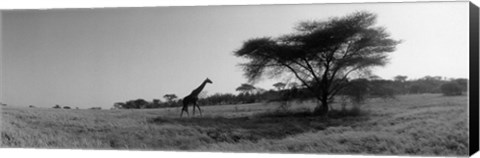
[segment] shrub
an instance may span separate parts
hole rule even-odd
[[[352,80],[349,85],[345,90],[344,95],[345,93],[346,97],[350,99],[350,102],[354,104],[355,105],[359,105],[364,103],[366,99],[367,95],[370,90],[370,88],[369,81],[365,79],[355,79],[357,80]]]
[[[371,86],[370,93],[371,97],[376,97],[384,99],[395,99],[396,91],[396,89],[391,86],[383,84],[372,84]]]
[[[462,95],[462,89],[461,85],[460,85],[456,82],[450,82],[443,84],[440,88],[443,94],[447,96]]]
[[[462,89],[462,93],[463,92],[467,91],[468,87],[468,79],[462,78],[458,78],[460,79],[455,79],[454,82],[458,83]]]
[[[408,89],[409,89],[409,93],[416,94],[426,93],[427,91],[427,87],[421,84],[417,83],[413,83]]]

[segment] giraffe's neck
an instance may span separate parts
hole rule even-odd
[[[198,96],[198,94],[202,91],[205,86],[207,82],[208,81],[204,81],[200,86],[192,91],[191,95],[194,96]]]

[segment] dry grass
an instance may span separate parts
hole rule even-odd
[[[352,154],[353,153],[376,154],[447,155],[466,156],[468,152],[467,96],[447,97],[439,95],[430,94],[428,95],[411,95],[399,96],[397,101],[372,100],[362,107],[363,111],[356,116],[344,116],[342,112],[333,111],[330,118],[312,116],[305,112],[313,108],[314,104],[310,103],[296,104],[291,112],[277,112],[278,105],[272,104],[253,104],[203,107],[205,117],[179,118],[180,108],[136,110],[74,110],[31,108],[20,108],[6,107],[2,109],[1,131],[2,147],[69,148],[108,149],[164,150],[223,151],[254,152],[283,152]],[[333,109],[340,109],[340,105],[334,105]]]

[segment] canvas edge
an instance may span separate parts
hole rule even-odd
[[[479,118],[480,120],[479,113],[479,102],[480,98],[476,98],[479,96],[479,59],[479,8],[473,3],[469,1],[469,30],[470,34],[469,39],[470,56],[469,63],[469,72],[470,70],[469,77],[470,82],[469,85],[469,124],[469,155],[472,155],[479,151]],[[3,87],[3,81],[3,75],[1,70],[3,70],[3,65],[0,65],[0,87]],[[2,11],[6,11],[1,9],[0,10],[0,37],[3,37],[2,34]],[[3,55],[2,44],[1,38],[0,39],[0,64],[3,64],[1,56]],[[3,88],[1,88],[0,94],[3,96]],[[407,3],[416,3],[414,2],[404,2]],[[2,96],[0,100],[4,101]],[[380,3],[378,2],[369,2],[372,3]],[[262,5],[270,5],[268,4],[259,4]],[[359,156],[366,156],[364,155],[356,155]],[[0,121],[1,119],[1,112],[0,114]],[[354,3],[360,3],[358,2],[351,2]],[[59,9],[58,7],[53,9]],[[0,143],[0,149],[1,147],[1,141]],[[324,154],[319,156],[325,156]]]
[[[470,156],[479,151],[479,97],[478,99],[479,94],[479,8],[471,2],[469,4],[469,27],[470,35],[469,39],[470,55],[470,71],[469,76],[470,80],[469,89],[469,97],[471,97],[469,100],[469,131],[470,135],[469,140],[470,138],[469,147],[469,154]]]

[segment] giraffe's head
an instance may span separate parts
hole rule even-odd
[[[214,83],[208,78],[204,81],[211,84]]]

